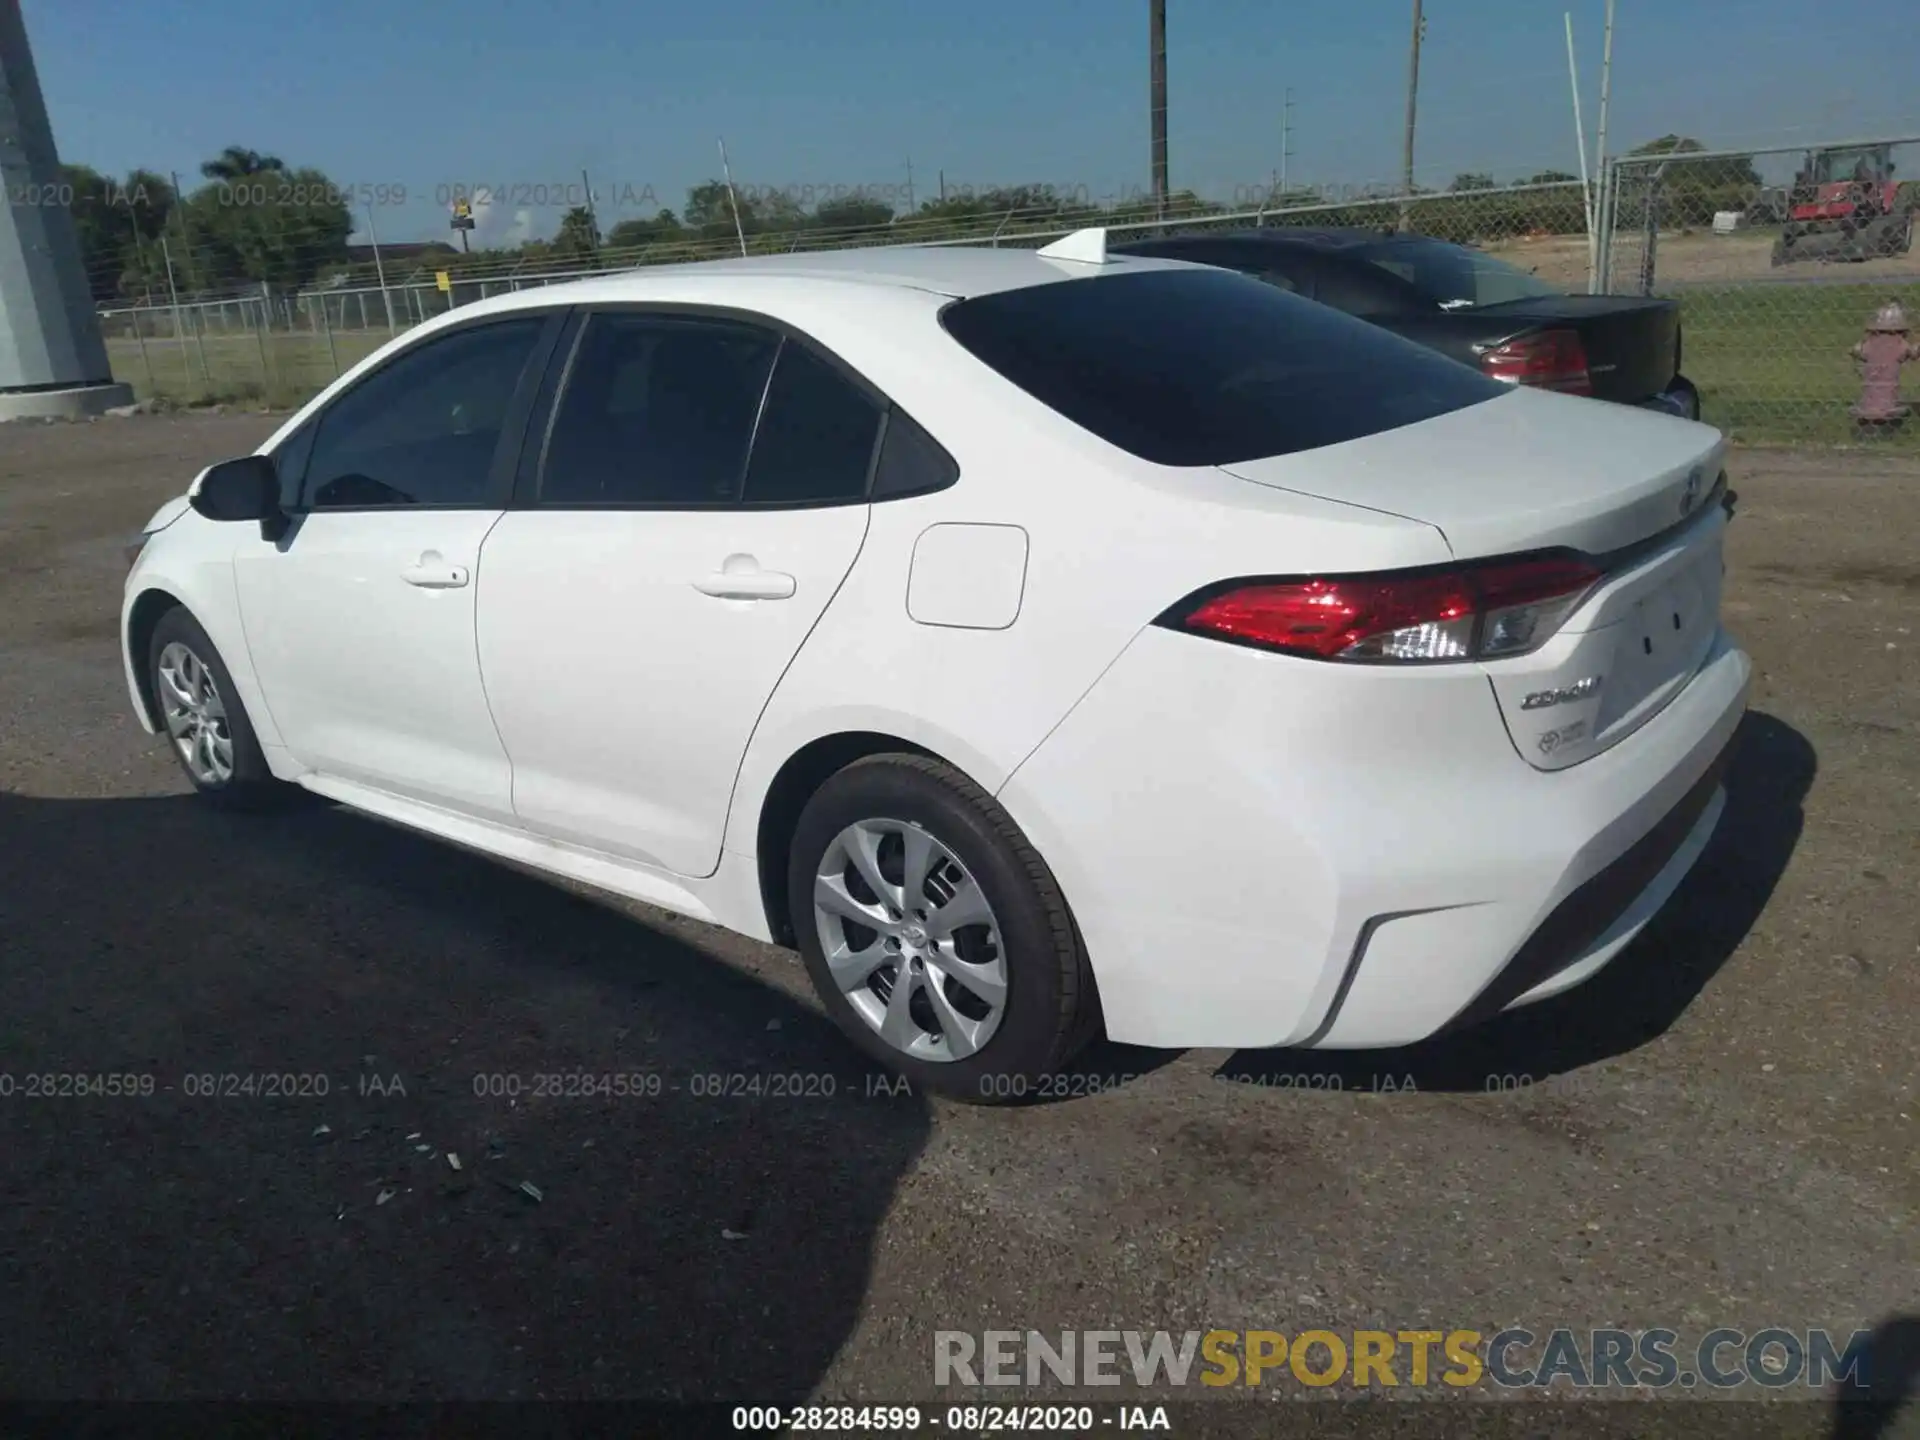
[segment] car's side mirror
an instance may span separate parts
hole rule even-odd
[[[191,507],[206,518],[224,522],[258,521],[263,539],[276,540],[285,531],[288,518],[281,504],[279,475],[272,457],[252,454],[216,464],[203,473],[190,496]]]
[[[244,521],[265,519],[280,512],[279,482],[276,467],[269,456],[251,455],[219,463],[204,471],[190,498],[191,507],[206,518],[218,521]]]

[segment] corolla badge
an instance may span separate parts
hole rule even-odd
[[[1597,675],[1583,678],[1565,687],[1529,693],[1522,700],[1520,709],[1528,711],[1546,708],[1590,697],[1599,690],[1603,677]]]

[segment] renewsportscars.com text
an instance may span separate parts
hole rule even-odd
[[[1511,1327],[1491,1334],[1471,1329],[1330,1330],[1090,1331],[936,1331],[934,1339],[934,1384],[940,1386],[1251,1386],[1291,1384],[1371,1390],[1429,1386],[1627,1390],[1864,1387],[1868,1333],[1773,1327],[1750,1331],[1721,1327],[1688,1339],[1668,1328],[1638,1330]]]

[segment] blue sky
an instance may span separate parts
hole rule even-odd
[[[1147,0],[702,0],[688,5],[612,0],[412,0],[24,0],[25,17],[62,158],[117,174],[140,165],[189,177],[223,145],[240,144],[322,169],[339,184],[389,186],[376,222],[382,240],[446,237],[444,198],[457,183],[512,187],[522,205],[483,217],[489,234],[551,234],[584,167],[601,197],[601,224],[683,202],[687,187],[720,173],[715,139],[724,135],[736,181],[775,188],[890,186],[923,200],[938,187],[1043,182],[1103,197],[1147,185]],[[1911,0],[1855,0],[1823,9],[1799,0],[1618,0],[1611,149],[1677,130],[1719,148],[1920,131],[1920,31]],[[1273,0],[1169,0],[1171,182],[1220,200],[1265,184],[1279,164],[1282,92],[1294,90],[1292,180],[1342,184],[1389,181],[1399,172],[1410,4],[1405,0],[1286,5]],[[1576,170],[1562,14],[1573,9],[1590,147],[1596,107],[1604,0],[1428,0],[1416,167],[1421,183],[1442,184],[1464,169],[1513,179],[1546,167]]]

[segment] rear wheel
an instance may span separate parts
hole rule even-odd
[[[195,790],[217,804],[232,808],[261,808],[295,791],[273,779],[224,661],[202,627],[183,607],[165,613],[154,628],[149,648],[150,683],[160,722],[174,755]]]
[[[1676,376],[1669,393],[1675,396],[1683,417],[1695,421],[1700,420],[1702,412],[1701,400],[1697,387],[1684,376]]]
[[[1038,1093],[1045,1077],[1060,1070],[1089,1036],[1096,1010],[1078,934],[1053,875],[998,802],[953,768],[922,756],[884,755],[859,761],[832,777],[810,800],[799,821],[788,862],[791,918],[811,979],[825,1007],[857,1047],[919,1086],[975,1103],[1003,1102]]]

